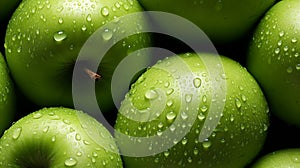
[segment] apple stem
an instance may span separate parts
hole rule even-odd
[[[85,68],[85,72],[88,74],[91,79],[96,81],[101,78],[101,75],[98,74],[87,68]]]

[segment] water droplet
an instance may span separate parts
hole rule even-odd
[[[300,63],[296,65],[296,70],[300,70]]]
[[[282,49],[285,51],[288,51],[289,47],[288,49],[288,46],[286,46]]]
[[[171,112],[168,112],[166,116],[167,120],[173,120],[176,116],[176,115],[173,111],[169,111]]]
[[[201,114],[198,114],[198,118],[201,122],[202,121],[205,119],[205,115],[203,113],[199,113]]]
[[[165,151],[164,154],[165,157],[167,157],[171,154],[170,153],[169,151]]]
[[[87,29],[86,25],[83,25],[81,29],[82,31],[86,31]]]
[[[49,126],[46,126],[43,130],[44,133],[47,133],[49,129]]]
[[[188,103],[190,103],[192,99],[192,95],[190,94],[186,94],[185,97],[185,101]]]
[[[242,105],[242,104],[239,98],[236,98],[235,100],[235,104],[238,109],[240,109]]]
[[[295,38],[292,38],[291,42],[294,43],[298,42],[297,41],[297,38],[293,37]]]
[[[109,15],[109,10],[107,6],[103,7],[101,10],[101,14],[105,17]]]
[[[299,57],[299,53],[295,53],[295,55],[294,55],[296,58]]]
[[[23,128],[19,127],[15,129],[12,136],[13,139],[16,140],[20,137],[22,130],[22,129]]]
[[[194,86],[197,88],[199,88],[200,87],[202,82],[200,78],[195,78],[193,81]]]
[[[53,136],[51,139],[52,142],[55,142],[56,140],[56,136]]]
[[[246,102],[247,101],[247,97],[245,95],[241,95],[242,101]]]
[[[71,157],[69,158],[66,160],[65,160],[64,164],[66,165],[64,166],[70,167],[75,166],[77,164],[77,160],[74,158]]]
[[[154,99],[158,97],[158,93],[154,90],[150,90],[145,93],[145,98],[150,100]]]
[[[282,41],[280,41],[282,40],[278,41],[277,45],[278,43],[278,46],[280,46],[282,45]]]
[[[173,101],[172,100],[168,100],[166,104],[167,104],[168,108],[169,107],[173,105]]]
[[[188,141],[187,138],[184,137],[181,142],[183,144],[181,145],[186,145]]]
[[[280,48],[276,48],[274,52],[276,53],[274,54],[279,54],[280,52]]]
[[[77,141],[81,140],[81,137],[78,133],[77,135],[76,133],[75,138]]]
[[[206,112],[208,109],[209,108],[205,105],[203,105],[200,109],[202,112]]]
[[[56,42],[60,42],[66,39],[67,38],[67,34],[64,33],[64,31],[60,31],[56,32],[53,36],[53,37]]]
[[[203,95],[202,100],[203,103],[207,102],[207,98],[206,95]]]
[[[168,89],[166,93],[168,94],[166,95],[169,95],[173,93],[175,91],[173,90],[175,89],[172,88]]]
[[[279,34],[280,37],[283,37],[285,34],[284,30],[283,32],[282,30]]]
[[[183,111],[183,113],[182,111],[180,115],[183,120],[186,120],[188,117],[187,113]]]
[[[59,18],[58,23],[61,24],[64,22],[63,18]]]
[[[202,144],[203,148],[206,149],[210,148],[212,144],[211,141],[210,141],[207,139],[206,138]]]
[[[42,114],[40,113],[34,113],[33,116],[34,119],[38,119],[42,117]]]
[[[93,21],[92,20],[91,14],[88,14],[86,18],[87,21],[89,22]]]
[[[193,151],[194,155],[198,155],[199,151],[196,147]]]
[[[103,40],[107,41],[111,39],[113,35],[113,32],[109,29],[106,28],[102,34],[102,36]]]
[[[292,73],[293,72],[293,68],[290,66],[289,66],[286,71],[288,72],[286,73]]]

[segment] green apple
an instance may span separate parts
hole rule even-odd
[[[0,52],[0,117],[0,134],[1,136],[4,131],[4,130],[8,128],[11,124],[14,118],[15,113],[15,109],[16,103],[14,86],[10,76],[9,70],[8,69],[4,58]]]
[[[122,162],[116,145],[111,135],[102,124],[98,122],[93,118],[85,113],[72,109],[60,107],[53,107],[49,108],[44,108],[25,116],[19,120],[6,131],[0,140],[0,167],[12,167],[16,168],[29,167],[43,167],[47,168],[62,167],[76,167],[80,168],[85,167],[108,167],[113,168],[122,167]]]
[[[300,56],[299,58],[300,49],[299,45],[300,27],[299,23],[300,19],[297,17],[300,13],[300,2],[296,0],[285,0],[279,2],[268,11],[259,24],[253,36],[249,49],[247,60],[247,66],[249,70],[261,86],[264,91],[269,104],[270,109],[276,116],[290,124],[300,126],[300,94],[296,94],[300,92]]]
[[[275,0],[255,0],[257,1],[249,0],[244,1],[234,0],[196,0],[192,1],[180,0],[139,0],[143,7],[147,10],[153,10],[158,11],[169,12],[178,15],[187,19],[191,21],[198,26],[216,43],[220,43],[224,44],[238,39],[247,34],[257,21],[268,8],[274,4]],[[171,22],[163,23],[166,28],[170,28],[172,24]]]
[[[267,102],[258,84],[245,68],[238,63],[226,57],[209,54],[198,54],[189,53],[170,57],[159,62],[142,74],[138,80],[133,85],[120,107],[115,127],[115,136],[126,167],[192,167],[205,167],[240,168],[251,162],[261,149],[264,143],[269,123]]]
[[[295,168],[300,166],[300,149],[296,148],[291,148],[289,149],[284,149],[278,150],[274,152],[267,154],[258,159],[251,167],[254,168],[271,168],[269,167],[276,168],[286,168],[291,167]]]
[[[72,92],[72,78],[74,66],[76,63],[83,65],[82,71],[88,78],[86,79],[94,82],[94,80],[100,78],[96,83],[96,91],[102,111],[109,111],[114,107],[111,96],[111,77],[115,68],[118,64],[127,54],[140,48],[149,43],[149,36],[145,34],[138,34],[139,29],[146,25],[145,19],[134,17],[127,21],[127,27],[120,30],[119,24],[125,24],[118,20],[122,16],[143,10],[136,0],[96,0],[92,1],[88,0],[49,0],[45,1],[31,0],[26,0],[21,3],[15,12],[10,21],[6,35],[5,44],[7,61],[13,77],[17,84],[27,97],[35,103],[41,106],[60,106],[73,107]],[[129,30],[136,30],[137,34],[118,41],[106,54],[100,64],[98,69],[90,71],[97,65],[93,60],[77,60],[78,56],[83,46],[87,40],[104,26],[110,22],[114,23],[115,27],[103,30],[101,39],[110,42],[117,36]],[[144,64],[147,60],[143,60],[132,63],[135,64]],[[100,50],[105,47],[100,45],[96,47]],[[93,57],[98,57],[97,53],[94,53]],[[120,79],[119,83],[123,83]]]

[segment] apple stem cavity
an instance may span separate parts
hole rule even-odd
[[[96,81],[100,79],[102,76],[98,74],[95,72],[94,72],[91,70],[87,68],[85,68],[85,72],[88,74],[91,79]]]

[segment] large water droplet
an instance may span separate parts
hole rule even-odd
[[[70,167],[75,166],[77,164],[77,160],[74,158],[71,157],[69,158],[66,160],[65,160],[64,164],[66,165],[64,166]]]
[[[154,90],[150,90],[145,93],[145,98],[147,99],[151,99],[149,100],[154,99],[158,97],[158,93]]]
[[[91,14],[88,14],[86,18],[87,21],[89,22],[93,21],[92,20]]]
[[[102,34],[102,36],[103,40],[107,41],[111,39],[113,35],[113,32],[109,29],[105,29]]]
[[[34,119],[38,119],[42,117],[42,114],[40,113],[34,113],[33,116]]]
[[[298,42],[297,41],[297,38],[293,37],[295,38],[292,38],[291,42],[294,43]]]
[[[101,9],[101,14],[105,17],[109,15],[109,11],[108,6],[107,8],[106,6]]]
[[[200,87],[202,82],[200,78],[195,78],[193,81],[194,86],[197,88],[199,88]]]
[[[22,130],[22,129],[23,128],[19,127],[15,129],[12,136],[13,139],[16,140],[20,137]]]
[[[240,109],[242,105],[242,104],[239,98],[236,98],[235,100],[235,104],[238,109]]]
[[[56,42],[60,42],[66,39],[67,38],[67,34],[65,33],[63,32],[65,31],[60,31],[56,32],[53,36],[53,37]]]
[[[169,111],[171,112],[168,112],[166,116],[167,120],[173,120],[176,116],[176,115],[173,111]]]
[[[210,148],[212,144],[210,140],[207,139],[206,138],[202,144],[203,148],[206,149]]]

